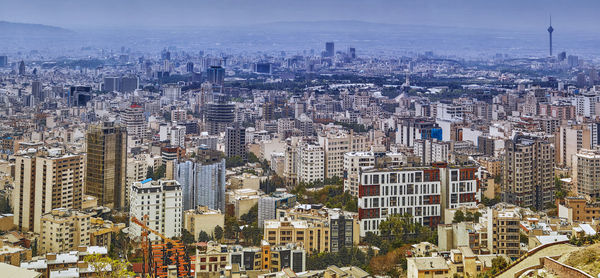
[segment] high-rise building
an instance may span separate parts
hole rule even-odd
[[[134,75],[130,76],[125,76],[120,78],[120,90],[121,92],[125,92],[127,93],[135,91],[139,86],[139,77]]]
[[[573,157],[573,182],[576,186],[576,193],[587,195],[593,198],[600,198],[600,166],[600,151],[596,150],[582,149]]]
[[[333,57],[335,54],[334,42],[326,42],[325,46],[325,50],[324,55],[326,57]]]
[[[586,124],[570,125],[564,125],[560,126],[557,136],[555,137],[556,161],[558,167],[569,168],[572,166],[573,156],[577,154],[580,149],[592,149],[592,142],[591,126]]]
[[[131,191],[130,202],[130,215],[144,223],[150,228],[160,233],[169,238],[181,236],[183,215],[182,190],[180,184],[174,180],[164,180],[152,181],[152,179],[148,179],[133,184]],[[133,238],[141,236],[142,232],[142,228],[138,225],[130,222],[129,229],[129,235]],[[152,241],[161,240],[157,235],[151,234],[148,239]]]
[[[186,130],[185,126],[178,125],[174,125],[176,126],[171,127],[170,136],[171,134],[170,142],[171,146],[173,146],[185,148],[185,140]]]
[[[348,132],[337,131],[339,132],[329,132],[325,134],[322,134],[318,136],[319,144],[322,148],[324,152],[324,178],[343,177],[344,171],[344,154],[348,152],[357,152],[368,151],[369,148],[367,144],[368,140],[366,136],[354,133],[353,131]]]
[[[8,57],[4,55],[1,55],[0,58],[0,67],[6,67],[8,64]]]
[[[246,137],[245,128],[239,125],[235,125],[235,126],[227,128],[225,136],[225,153],[227,157],[231,157],[238,156],[245,161],[247,160],[247,154]]]
[[[416,167],[392,169],[377,168],[365,169],[360,173],[360,181],[358,198],[359,216],[361,223],[361,236],[365,236],[367,232],[379,233],[379,224],[389,216],[397,214],[401,215],[408,214],[412,216],[415,222],[435,228],[438,224],[442,223],[445,208],[456,208],[460,206],[474,206],[480,201],[480,192],[477,184],[476,167],[466,166],[449,166],[443,163],[427,167]]]
[[[65,252],[76,249],[80,246],[90,246],[90,238],[91,216],[80,211],[63,208],[56,208],[40,217],[41,226],[40,237],[38,241],[41,254],[48,253],[54,253]]]
[[[146,125],[145,120],[144,111],[143,107],[139,105],[134,103],[127,108],[123,116],[123,121],[126,126],[128,136],[131,136],[135,138],[141,138],[145,137],[146,131]]]
[[[545,138],[527,135],[517,134],[514,138],[505,141],[505,152],[503,174],[503,185],[502,192],[504,201],[513,204],[523,207],[533,207],[537,209],[542,209],[553,202],[554,194],[554,171],[555,161],[554,157],[555,149],[554,145]]]
[[[263,197],[259,199],[258,204],[258,225],[262,228],[266,220],[278,219],[277,210],[291,208],[295,206],[297,199],[295,195],[284,192],[276,191],[269,196]]]
[[[296,161],[297,175],[297,183],[305,182],[303,183],[319,182],[324,180],[324,170],[325,166],[324,161],[324,154],[323,149],[320,145],[313,144],[306,142],[304,142],[297,147]]]
[[[349,55],[348,53],[349,58],[354,59],[356,58],[356,49],[354,47],[350,47],[349,50]]]
[[[20,61],[19,63],[18,70],[18,74],[21,75],[25,75],[26,73],[26,69],[24,61]]]
[[[148,169],[149,165],[142,157],[127,157],[127,174],[126,179],[125,198],[126,204],[125,208],[129,206],[130,194],[131,188],[134,183],[141,181],[146,179],[148,173]]]
[[[189,73],[193,73],[194,71],[194,63],[192,62],[188,62],[186,65],[186,71]]]
[[[172,102],[177,100],[180,98],[181,92],[181,86],[180,86],[176,84],[167,84],[163,86],[163,96],[165,96],[168,100]]]
[[[415,140],[422,139],[437,139],[438,141],[442,141],[442,130],[436,122],[428,119],[422,118],[423,119],[407,118],[409,119],[404,119],[398,124],[398,128],[396,134],[396,143],[411,147],[414,146]]]
[[[225,73],[225,69],[223,67],[219,66],[212,66],[207,69],[207,81],[211,83],[214,86],[218,86],[222,87],[224,84]]]
[[[22,231],[40,232],[40,224],[39,220],[43,214],[47,213],[56,208],[69,208],[80,209],[82,205],[84,173],[84,166],[83,155],[63,155],[59,150],[51,149],[50,150],[15,155],[15,177],[13,195],[14,224]]]
[[[201,161],[200,160],[179,162],[175,168],[175,176],[177,180],[181,185],[183,194],[183,206],[185,210],[194,209],[199,206],[205,206],[211,209],[216,210],[225,211],[225,185],[226,187],[225,174],[226,170],[224,158],[218,159],[215,151],[212,154],[208,153],[205,157],[212,157],[212,159]]]
[[[86,185],[86,194],[96,197],[99,205],[108,207],[114,209],[123,209],[125,202],[126,168],[127,144],[127,135],[125,127],[117,125],[113,122],[105,122],[95,125],[91,125],[87,132],[87,150]]]
[[[92,98],[92,90],[91,86],[71,86],[67,96],[65,96],[69,105],[78,106],[85,106]]]
[[[235,106],[233,103],[227,102],[224,96],[220,95],[215,101],[210,103],[207,105],[206,114],[205,121],[206,119],[207,128],[210,135],[217,135],[221,132],[227,131],[225,129],[234,122],[235,118]]]
[[[121,86],[120,78],[118,77],[104,77],[104,80],[103,85],[104,91],[111,92],[120,92],[121,90]]]
[[[32,86],[31,93],[37,100],[43,101],[44,99],[42,82],[40,81],[32,81],[31,86]]]
[[[450,160],[450,143],[448,142],[439,141],[435,139],[423,140],[419,139],[414,141],[414,154],[419,157],[422,165],[430,165],[435,162],[446,162]]]

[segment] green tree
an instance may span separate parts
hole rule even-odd
[[[474,213],[473,216],[473,221],[476,223],[480,222],[479,221],[478,222],[479,218],[483,215],[478,211]]]
[[[249,163],[257,163],[261,162],[257,156],[252,152],[248,152],[247,154],[247,158]]]
[[[128,270],[129,262],[123,260],[113,259],[109,257],[105,256],[101,256],[97,254],[89,255],[84,258],[84,261],[88,263],[91,268],[97,271],[95,277],[102,278],[115,278],[132,277],[136,274]]]
[[[236,239],[239,231],[239,224],[237,220],[234,216],[227,216],[226,214],[225,218],[224,237],[228,239]]]
[[[198,242],[206,242],[210,241],[210,237],[206,231],[200,231],[198,235]]]
[[[460,210],[457,210],[454,215],[453,221],[451,222],[455,223],[459,223],[465,221],[465,217],[464,213]]]
[[[240,217],[241,220],[245,222],[244,223],[249,225],[258,221],[258,204],[255,204],[248,212]]]
[[[10,205],[9,198],[8,196],[4,197],[5,196],[0,196],[0,213],[13,213],[12,209]]]
[[[223,228],[221,226],[217,225],[214,230],[214,234],[215,240],[219,241],[223,238],[224,232]]]
[[[181,239],[183,243],[187,245],[191,244],[195,242],[194,237],[187,229],[182,229],[182,234]]]
[[[228,168],[232,168],[242,166],[246,164],[240,156],[233,156],[231,157],[227,157],[226,160],[226,167]]]

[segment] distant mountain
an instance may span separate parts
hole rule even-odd
[[[37,37],[62,36],[72,34],[75,32],[63,28],[52,26],[39,24],[17,23],[4,21],[0,21],[0,37],[22,37],[20,38]]]

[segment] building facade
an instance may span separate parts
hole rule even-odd
[[[17,155],[15,157],[15,175],[12,206],[14,214],[14,224],[22,231],[40,232],[40,219],[43,214],[48,213],[53,209],[60,208],[66,208],[81,209],[83,195],[84,169],[84,155],[63,155],[58,149]]]
[[[134,183],[131,190],[130,212],[131,216],[136,218],[144,223],[150,228],[155,230],[169,238],[181,236],[183,213],[183,198],[180,184],[174,180],[163,180],[153,181],[149,179],[143,181]],[[130,221],[129,230],[130,237],[139,237],[142,233],[142,228],[138,225]],[[160,240],[158,236],[152,234],[148,236],[151,241]]]
[[[126,169],[127,145],[127,135],[125,127],[109,122],[105,122],[98,125],[91,125],[88,131],[86,140],[87,146],[86,180],[85,178],[86,189],[85,193],[98,198],[98,205],[105,206],[114,209],[123,209],[125,204]]]

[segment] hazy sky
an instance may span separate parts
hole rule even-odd
[[[600,34],[600,0],[297,0],[293,1],[287,0],[0,0],[0,20],[16,22],[48,24],[74,29],[90,27],[127,27],[222,26],[288,21],[357,20],[371,22],[461,27],[478,27],[505,30],[534,31],[546,27],[550,13],[553,17],[553,24],[556,30],[579,31],[583,33]]]

